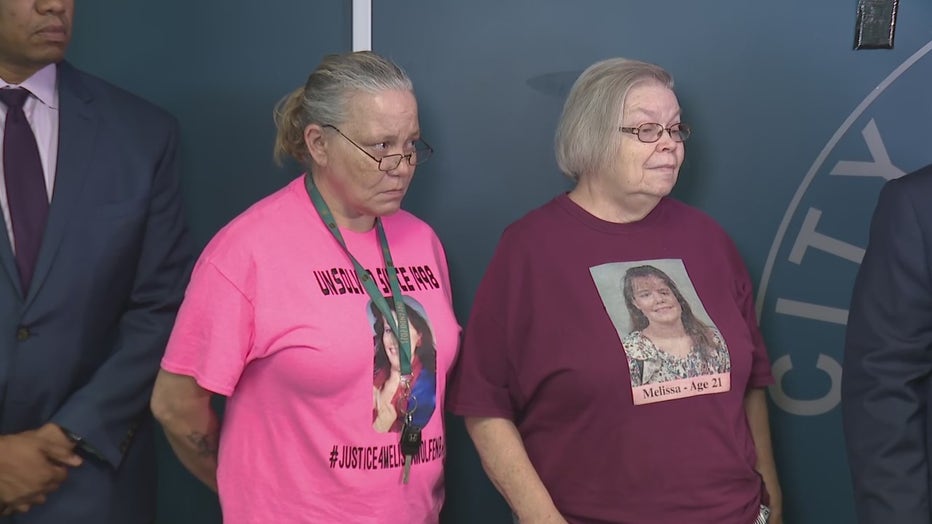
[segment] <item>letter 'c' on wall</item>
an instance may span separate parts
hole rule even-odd
[[[831,385],[829,391],[820,398],[808,400],[801,400],[792,398],[786,394],[782,387],[782,382],[784,375],[793,369],[792,359],[790,355],[784,355],[773,362],[772,371],[776,382],[769,389],[773,402],[781,409],[793,415],[806,416],[820,415],[833,409],[840,401],[842,368],[836,360],[824,354],[819,354],[816,364],[817,368],[829,376]]]

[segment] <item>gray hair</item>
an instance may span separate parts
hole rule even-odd
[[[361,51],[351,53],[327,55],[309,76],[305,84],[280,100],[275,106],[274,117],[277,133],[274,149],[275,159],[279,164],[286,155],[305,165],[310,159],[304,140],[304,130],[310,124],[337,125],[345,122],[348,98],[359,92],[374,94],[391,90],[413,91],[413,84],[402,68],[388,59],[370,51]]]
[[[620,117],[627,94],[636,85],[646,82],[656,82],[672,90],[674,85],[672,76],[662,68],[654,64],[623,58],[613,58],[595,63],[586,69],[575,82],[565,103],[555,136],[555,153],[559,168],[570,179],[578,181],[580,175],[600,170],[616,155],[618,142],[615,138]]]

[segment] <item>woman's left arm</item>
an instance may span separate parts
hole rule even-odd
[[[768,524],[782,524],[782,493],[779,483],[772,445],[766,396],[764,388],[750,388],[745,396],[744,405],[756,451],[757,459],[756,469],[762,477],[770,499],[769,504],[771,513]]]

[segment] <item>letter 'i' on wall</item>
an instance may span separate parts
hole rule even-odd
[[[371,0],[352,0],[352,50],[357,51],[372,50],[371,39],[372,15],[372,9]]]
[[[924,120],[911,101],[925,100],[927,79],[932,72],[932,42],[929,42],[891,72],[849,115],[824,147],[808,171],[787,209],[770,250],[759,287],[757,308],[768,338],[776,383],[770,388],[771,397],[778,408],[793,416],[817,416],[827,413],[840,404],[841,359],[851,291],[866,245],[870,219],[882,184],[929,163],[925,151],[901,145],[914,143],[915,136],[925,136]]]

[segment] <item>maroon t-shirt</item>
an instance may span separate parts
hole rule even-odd
[[[465,334],[463,349],[448,392],[447,406],[454,413],[468,417],[502,417],[515,421],[533,464],[561,513],[571,523],[682,524],[749,524],[757,517],[764,487],[755,469],[756,455],[743,404],[745,391],[773,383],[768,358],[756,321],[750,279],[735,246],[724,231],[704,212],[665,197],[649,215],[637,223],[613,224],[594,217],[562,195],[507,227],[479,288]],[[689,357],[672,356],[650,340],[652,329],[643,323],[669,321],[671,310],[682,318],[695,343]],[[623,295],[626,279],[631,281],[630,306]],[[647,318],[635,321],[641,310]],[[640,378],[632,383],[634,369]]]

